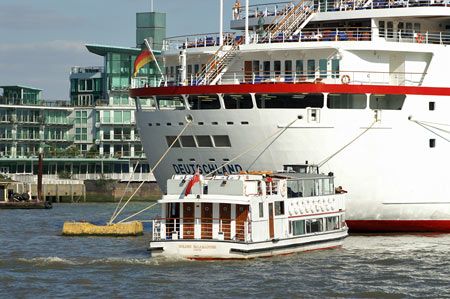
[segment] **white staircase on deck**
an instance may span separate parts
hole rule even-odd
[[[224,43],[216,52],[210,59],[199,71],[195,76],[195,81],[194,85],[214,85],[220,80],[222,76],[228,69],[233,63],[237,54],[235,53],[239,50],[239,45],[243,42],[244,38],[243,36],[235,40],[234,34],[227,38]],[[228,50],[224,50],[224,48],[229,46],[230,48]]]
[[[281,35],[285,38],[289,38],[293,35],[298,34],[308,23],[312,18],[315,12],[314,7],[314,0],[302,0],[293,6],[294,2],[291,2],[284,11],[274,19],[270,25],[266,28],[264,36],[263,41],[273,38],[277,38]]]

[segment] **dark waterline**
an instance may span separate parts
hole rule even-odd
[[[309,297],[355,297],[359,298],[378,297],[400,298],[409,297],[450,297],[450,260],[449,256],[450,234],[372,235],[351,235],[340,249],[309,252],[286,256],[245,261],[200,262],[151,258],[147,251],[149,235],[128,238],[62,237],[61,232],[64,221],[79,220],[101,223],[108,221],[115,208],[115,204],[93,204],[55,204],[53,210],[0,210],[0,296],[20,298],[59,297],[73,298],[124,297],[163,297],[218,298],[239,297],[264,298]],[[130,215],[152,203],[133,203],[122,216]],[[158,207],[148,212],[140,219],[150,219],[158,214]]]

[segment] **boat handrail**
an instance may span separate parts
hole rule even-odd
[[[408,29],[400,30],[392,28],[372,27],[326,27],[322,28],[304,28],[297,34],[291,36],[287,36],[282,33],[276,36],[263,37],[256,33],[251,33],[249,37],[251,44],[291,43],[332,42],[361,42],[385,40],[387,42],[425,44],[446,45],[450,44],[450,32],[443,30],[424,30]],[[186,41],[175,43],[169,48],[167,44],[164,51],[173,50],[197,48],[202,48],[218,46],[218,42],[214,40],[207,42],[203,40],[200,42],[191,41],[193,42]],[[235,35],[235,33],[225,35],[225,41],[230,40],[230,37]],[[223,50],[220,47],[216,52]]]
[[[372,1],[374,0],[362,1],[347,1],[341,0],[339,1],[326,1],[324,5],[320,0],[318,7],[316,7],[319,13],[342,11],[382,9],[408,8],[417,7],[450,7],[450,0],[425,0],[417,1],[397,0],[393,1],[385,0],[380,0]],[[271,3],[252,5],[248,7],[256,7],[256,9],[249,12],[249,18],[270,17],[277,17],[280,15],[286,15],[286,9],[279,9],[277,5],[280,4],[286,4],[287,8],[292,1],[291,2]],[[241,9],[237,15],[233,15],[232,20],[236,20],[245,19],[245,9]]]
[[[282,83],[297,84],[302,83],[307,84],[316,83],[314,84],[371,85],[408,86],[420,86],[422,79],[426,74],[425,72],[392,72],[370,71],[340,70],[319,70],[310,71],[306,70],[298,71],[294,70],[290,71],[276,71],[272,70],[268,71],[261,70],[256,72],[247,72],[243,71],[229,72],[224,74],[218,84],[223,85],[256,84],[277,84]],[[156,80],[159,75],[150,75],[146,77],[132,78],[134,88],[155,87],[159,87]],[[198,81],[194,73],[188,75],[187,81],[182,84],[176,80],[176,74],[166,74],[167,86],[179,86],[184,85],[191,86],[195,86]]]

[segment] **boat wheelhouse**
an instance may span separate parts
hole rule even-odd
[[[230,28],[236,31],[184,36],[166,39],[162,54],[158,59],[163,66],[164,74],[151,77],[138,77],[132,83],[131,95],[137,99],[137,122],[143,136],[142,140],[150,165],[154,165],[190,118],[192,123],[155,172],[155,176],[164,191],[166,180],[174,174],[193,174],[198,167],[204,174],[216,168],[222,174],[238,170],[277,169],[308,157],[311,162],[333,170],[350,191],[347,203],[347,222],[351,230],[378,232],[401,231],[431,231],[450,232],[450,207],[445,170],[448,166],[450,91],[446,71],[450,66],[447,46],[450,42],[450,9],[448,1],[429,0],[425,1],[304,1],[251,4],[246,1],[245,7],[234,11]],[[417,176],[418,161],[426,161],[428,176]],[[263,140],[281,128],[287,128],[278,137],[256,146]],[[140,102],[154,105],[154,111],[141,111]],[[239,156],[253,145],[253,150]]]
[[[153,256],[159,255],[181,257],[191,259],[243,259],[293,253],[295,252],[340,247],[347,234],[344,194],[335,194],[333,175],[295,173],[247,173],[209,177],[200,176],[199,183],[194,184],[189,195],[185,195],[192,179],[192,175],[176,175],[167,182],[167,194],[160,200],[163,218],[153,220],[153,232],[150,250]]]

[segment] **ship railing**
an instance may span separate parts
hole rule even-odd
[[[244,221],[236,219],[214,218],[185,217],[183,218],[160,218],[152,220],[153,227],[152,230],[153,234],[152,241],[165,240],[178,240],[182,239],[187,240],[216,240],[250,242],[251,240],[251,221],[246,220]]]
[[[220,46],[220,33],[200,33],[202,34],[184,35],[171,37],[164,39],[162,51],[166,51],[184,49],[198,48],[207,47]],[[235,33],[232,32],[224,32],[222,36],[224,41],[226,41],[228,37]]]
[[[248,71],[228,72],[224,73],[217,84],[222,85],[257,84],[275,84],[280,83],[303,84],[331,84],[376,85],[405,86],[420,86],[422,80],[426,73],[420,72],[384,72],[354,71],[340,70],[337,66],[335,70],[321,70],[314,66],[315,70],[306,70],[296,65],[296,61],[292,61],[292,68],[298,68],[298,70],[288,71]],[[199,81],[194,74],[188,74],[187,82],[168,81],[166,86],[196,86]]]
[[[369,0],[371,1],[360,0],[354,1],[338,0],[339,1],[331,0],[320,1],[319,8],[319,12],[351,11],[353,10],[390,9],[398,8],[421,7],[445,7],[450,6],[450,0],[383,0]]]
[[[287,14],[289,12],[289,8],[295,6],[295,1],[285,1],[283,2],[277,2],[257,4],[253,5],[249,5],[249,18],[272,17],[274,18],[278,16]],[[246,8],[244,5],[241,9],[235,8],[233,9],[232,20],[236,20],[245,19],[245,14]]]
[[[354,1],[340,0],[326,0],[324,1],[318,1],[315,6],[318,12],[325,12],[348,11],[374,9],[391,9],[398,8],[421,7],[445,7],[450,6],[450,0],[371,0],[358,0]],[[253,5],[249,5],[249,18],[275,18],[279,16],[287,15],[289,12],[289,7],[292,6],[292,1],[290,2],[272,3]],[[232,19],[235,20],[245,19],[245,7],[244,7],[238,11],[233,10],[233,14]]]

